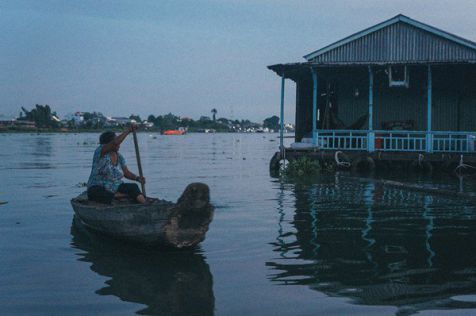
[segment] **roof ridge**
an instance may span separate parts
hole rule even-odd
[[[340,46],[344,45],[355,40],[380,30],[395,23],[402,22],[436,35],[470,48],[476,50],[476,43],[472,41],[453,34],[424,23],[420,22],[402,14],[398,14],[398,15],[358,32],[352,34],[342,39],[324,47],[304,56],[307,61]]]

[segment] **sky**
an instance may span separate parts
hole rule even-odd
[[[211,116],[210,109],[217,108],[219,118],[248,119],[258,122],[272,115],[279,115],[281,79],[273,72],[267,69],[267,65],[305,61],[302,56],[336,41],[401,13],[412,18],[476,42],[476,0],[438,1],[404,0],[316,1],[306,0],[171,0],[0,0],[0,115],[17,117],[22,106],[28,109],[37,104],[48,104],[61,116],[77,111],[98,111],[110,116],[128,116],[136,113],[143,117],[171,113],[196,119],[203,115]],[[294,121],[295,84],[286,79],[285,100],[285,122]]]

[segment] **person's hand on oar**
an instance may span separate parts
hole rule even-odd
[[[145,185],[146,181],[145,177],[137,176],[135,180],[136,181],[142,184],[143,185]]]
[[[132,133],[136,132],[137,128],[138,128],[137,124],[131,123],[131,124],[128,129],[129,132]]]

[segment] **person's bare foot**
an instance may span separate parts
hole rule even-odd
[[[142,204],[146,204],[147,201],[144,195],[143,194],[139,194],[141,195],[138,195],[136,199],[138,203]]]

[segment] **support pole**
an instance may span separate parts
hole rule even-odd
[[[431,132],[432,132],[432,70],[430,65],[428,65],[427,72],[428,77],[427,82],[427,124],[426,145],[426,152],[432,152],[433,150],[433,143],[432,139],[433,139]]]
[[[285,79],[284,72],[281,77],[281,95],[280,114],[280,150],[283,151],[284,149],[284,141],[283,143],[284,135],[284,99],[285,83]]]
[[[368,135],[367,139],[368,143],[368,151],[372,153],[375,149],[375,135],[373,131],[373,87],[374,77],[372,68],[368,65],[369,81],[369,110],[368,108],[369,117],[368,122],[369,120]]]
[[[317,121],[316,123],[317,117],[317,95],[318,81],[317,72],[315,68],[311,68],[312,75],[313,81],[313,101],[312,106],[313,104],[312,119],[312,142],[315,147],[317,143],[318,132],[317,131]]]

